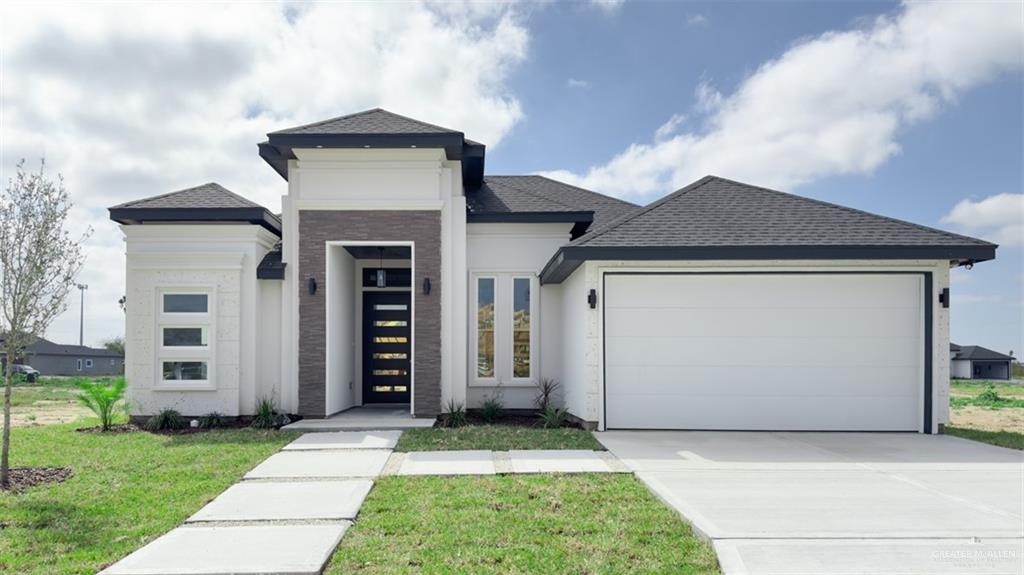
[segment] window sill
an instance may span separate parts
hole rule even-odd
[[[162,382],[155,385],[152,389],[154,391],[181,392],[182,391],[216,391],[216,387],[212,382],[206,381],[187,381],[179,383],[169,382]]]

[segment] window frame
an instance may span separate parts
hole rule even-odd
[[[76,371],[80,372],[83,371],[83,359],[79,358],[76,361]]]
[[[154,391],[196,391],[215,390],[216,358],[216,294],[214,286],[177,286],[173,287],[161,286],[156,289],[157,300],[155,304],[155,359],[154,364],[155,380]],[[164,328],[202,328],[206,330],[207,338],[207,346],[164,346]],[[206,364],[206,380],[164,380],[163,363],[174,362],[202,362]],[[164,296],[171,294],[201,294],[207,296],[207,312],[167,312],[164,308]]]
[[[86,359],[85,362],[85,369],[89,369],[93,368],[94,363],[92,359]]]
[[[540,291],[539,278],[534,271],[483,271],[471,273],[469,326],[470,340],[468,344],[469,366],[469,386],[474,387],[533,387],[540,373]],[[514,279],[529,279],[530,293],[530,374],[526,377],[514,377]],[[479,339],[478,321],[479,297],[479,279],[494,279],[495,316],[494,321],[494,377],[482,377],[478,375]]]

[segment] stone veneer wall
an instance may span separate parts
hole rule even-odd
[[[326,295],[326,241],[414,241],[414,275],[412,284],[415,312],[414,321],[413,378],[414,407],[416,416],[437,416],[441,411],[441,292],[446,286],[441,285],[441,212],[396,210],[346,211],[300,210],[298,220],[299,236],[297,282],[299,293],[299,414],[311,417],[324,417],[326,407]],[[307,283],[309,277],[315,277],[319,287],[315,295],[308,294]],[[431,294],[424,295],[421,288],[423,277],[431,280]]]

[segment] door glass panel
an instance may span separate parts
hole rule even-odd
[[[408,322],[403,320],[375,320],[374,325],[377,327],[406,327],[408,324]]]
[[[478,278],[477,295],[477,302],[478,306],[477,315],[478,348],[477,377],[494,377],[494,326],[495,280],[491,278]]]
[[[513,283],[513,377],[530,377],[530,340],[531,328],[530,305],[530,286],[531,282],[529,278],[514,278]]]
[[[380,311],[403,311],[408,309],[408,306],[405,304],[375,304],[373,309]]]
[[[203,347],[208,346],[207,330],[203,327],[174,328],[166,326],[163,330],[163,346],[168,347]]]
[[[406,370],[392,369],[376,369],[372,372],[374,376],[402,376],[407,375],[408,372]]]
[[[373,353],[373,359],[407,359],[407,353]]]
[[[374,343],[407,343],[409,338],[403,337],[378,336],[374,336]]]

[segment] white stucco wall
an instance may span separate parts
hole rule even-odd
[[[257,393],[258,351],[260,347],[257,318],[262,293],[256,280],[256,265],[278,238],[257,225],[146,225],[122,226],[127,253],[126,371],[132,415],[149,415],[161,409],[172,408],[186,415],[199,415],[213,411],[232,416],[252,413]],[[161,384],[159,313],[160,292],[167,289],[209,292],[210,318],[209,383],[201,389],[187,383]]]
[[[950,376],[954,378],[972,378],[972,370],[971,361],[967,360],[953,360],[951,363],[951,369]]]
[[[571,384],[571,412],[587,421],[597,421],[603,430],[603,389],[602,275],[609,271],[655,271],[668,269],[702,271],[914,271],[932,272],[933,281],[931,298],[933,314],[932,343],[932,394],[933,432],[949,420],[949,312],[938,303],[938,295],[942,289],[949,286],[949,262],[932,260],[884,261],[871,260],[857,261],[809,261],[676,261],[672,262],[614,261],[590,261],[578,268],[563,284],[575,289],[573,282],[578,275],[582,278],[584,294],[592,288],[598,292],[598,307],[594,310],[586,309],[580,329],[584,335],[582,359],[575,351],[573,337],[567,333],[563,350],[563,378],[568,381],[577,381],[571,374],[582,373],[582,391]],[[580,296],[563,292],[563,299],[567,302]]]
[[[355,405],[355,366],[356,320],[355,307],[356,303],[355,290],[356,281],[355,260],[342,246],[329,246],[328,250],[327,263],[327,283],[325,287],[325,296],[327,300],[327,338],[333,345],[331,352],[333,361],[328,364],[326,400],[327,413],[337,413]]]
[[[572,225],[564,223],[526,224],[473,223],[466,225],[467,276],[471,282],[476,274],[515,274],[537,278],[543,267],[560,246],[568,242]],[[463,371],[469,383],[467,393],[467,407],[478,407],[486,398],[500,390],[503,402],[507,408],[533,408],[536,394],[535,383],[543,377],[561,379],[562,350],[561,286],[540,286],[538,282],[533,288],[539,292],[539,300],[536,310],[538,325],[536,335],[533,380],[529,382],[502,380],[499,385],[476,381],[475,345],[470,340],[465,355],[466,361]],[[463,323],[466,333],[472,334],[476,316],[475,302],[467,301]],[[496,350],[496,355],[504,351],[507,357],[511,351]],[[495,344],[500,344],[503,338],[497,338]]]
[[[282,260],[286,265],[282,302],[281,383],[286,405],[298,407],[298,297],[300,285],[306,279],[297,277],[298,243],[289,239],[298,237],[297,215],[300,210],[438,210],[441,216],[441,287],[440,294],[442,311],[441,356],[442,404],[452,397],[461,402],[465,397],[466,373],[459,358],[465,357],[467,343],[465,329],[454,329],[466,323],[466,204],[462,185],[460,161],[449,161],[442,149],[295,149],[297,160],[289,161],[288,193],[282,199],[282,219],[284,238]],[[353,401],[358,405],[361,376],[358,357],[355,361],[354,386],[356,395]],[[327,361],[329,373],[332,364],[343,360],[332,356],[337,345],[329,345]],[[362,240],[366,238],[347,238],[341,228],[333,241]],[[361,327],[357,323],[353,337],[358,338]]]
[[[561,324],[561,367],[559,379],[562,386],[566,407],[571,414],[581,419],[592,421],[596,421],[588,410],[587,393],[594,393],[585,369],[587,363],[586,346],[593,338],[588,336],[587,330],[593,329],[587,318],[595,311],[590,309],[587,302],[586,273],[585,267],[581,266],[558,286],[546,286],[545,289],[561,288],[561,308],[556,320]]]
[[[257,283],[259,291],[259,311],[257,315],[257,338],[258,352],[256,378],[256,399],[267,397],[272,398],[277,404],[281,405],[280,371],[281,367],[281,312],[282,280],[259,280]]]

